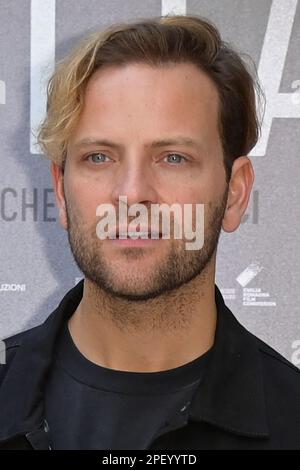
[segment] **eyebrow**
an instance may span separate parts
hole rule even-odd
[[[196,140],[189,137],[182,136],[178,136],[171,139],[163,139],[155,140],[150,143],[146,144],[145,147],[149,148],[158,148],[171,145],[185,145],[197,148],[203,149],[201,142]],[[124,145],[105,139],[84,138],[74,143],[74,148],[76,150],[94,145],[101,146],[101,145],[117,149],[123,149]]]

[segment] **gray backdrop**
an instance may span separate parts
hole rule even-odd
[[[75,265],[68,245],[66,232],[59,225],[50,176],[49,163],[34,144],[32,135],[45,110],[45,81],[51,72],[55,61],[65,55],[76,42],[87,33],[117,21],[176,12],[203,15],[215,22],[224,38],[234,44],[237,49],[250,54],[256,63],[267,100],[262,138],[251,154],[256,174],[256,179],[249,207],[240,228],[233,234],[222,233],[218,252],[217,281],[227,303],[241,323],[300,367],[300,333],[299,310],[300,255],[299,251],[300,189],[299,181],[300,115],[300,3],[296,0],[195,0],[147,1],[131,0],[0,0],[0,131],[1,135],[0,218],[1,251],[0,270],[0,338],[41,323],[50,314],[62,297],[82,276]]]

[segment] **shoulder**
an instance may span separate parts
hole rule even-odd
[[[23,341],[32,335],[39,331],[40,325],[34,327],[18,333],[6,338],[2,339],[1,356],[2,359],[0,365],[0,386],[3,381],[8,370],[13,364],[15,356],[17,352],[22,346]]]
[[[267,378],[271,380],[279,376],[282,380],[280,381],[286,384],[290,382],[295,383],[296,386],[300,386],[300,369],[298,368],[272,347],[251,333],[250,334],[254,336],[262,359],[263,368],[263,372],[267,374]]]
[[[260,355],[263,379],[264,395],[266,406],[269,425],[273,435],[277,435],[278,439],[283,439],[283,436],[288,435],[290,439],[295,439],[295,445],[299,445],[300,439],[300,370],[278,352],[255,336]]]

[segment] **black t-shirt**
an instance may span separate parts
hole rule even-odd
[[[211,350],[193,361],[176,368],[165,371],[144,373],[114,370],[94,364],[82,355],[74,343],[66,324],[59,339],[54,363],[46,385],[45,414],[50,429],[51,447],[55,449],[100,449],[104,450],[131,449],[146,449],[160,432],[179,426],[184,424],[192,397],[201,380],[204,369]]]

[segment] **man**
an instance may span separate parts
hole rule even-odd
[[[7,340],[7,365],[2,367],[0,434],[2,448],[69,449],[272,449],[300,448],[300,377],[298,369],[240,325],[226,306],[215,281],[216,252],[220,231],[233,232],[238,228],[247,206],[254,180],[253,166],[247,155],[258,139],[259,122],[255,105],[255,90],[259,93],[259,85],[242,60],[220,37],[216,28],[206,20],[190,16],[174,16],[114,26],[89,38],[60,63],[49,83],[47,115],[40,129],[39,141],[45,153],[52,161],[51,168],[61,225],[67,231],[72,253],[85,279],[67,293],[57,308],[42,325]],[[121,223],[120,210],[139,204],[150,211],[154,204],[204,206],[204,244],[198,249],[187,249],[187,236],[163,238],[164,230],[160,224],[156,239],[151,238],[152,227],[139,226],[146,237],[133,238],[129,229],[123,240],[121,233],[129,227],[131,216]],[[102,205],[116,209],[116,237],[100,237],[98,208]]]

